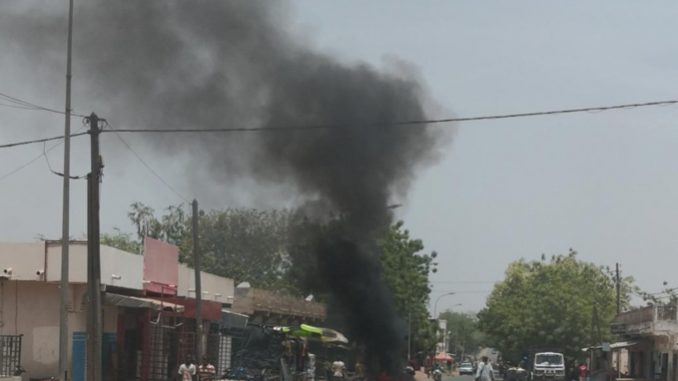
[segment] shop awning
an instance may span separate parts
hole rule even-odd
[[[110,293],[106,293],[103,301],[106,305],[129,308],[146,308],[154,310],[162,310],[178,312],[182,312],[185,308],[180,305],[163,301],[163,302],[154,299],[131,296]]]
[[[249,316],[244,314],[237,313],[227,309],[221,309],[221,328],[228,329],[234,328],[241,329],[245,329],[248,323]]]
[[[453,359],[449,354],[442,352],[440,352],[435,355],[434,359],[440,361],[446,361],[453,360]]]
[[[625,341],[623,342],[619,342],[610,344],[610,348],[613,349],[617,349],[626,348],[634,346],[638,344],[637,342],[629,341]]]
[[[632,341],[626,341],[622,342],[618,342],[609,344],[609,348],[612,349],[621,349],[631,347],[636,345],[639,343]],[[582,348],[582,351],[585,352],[593,350],[599,350],[603,349],[603,345],[597,345],[599,346],[595,346]]]
[[[348,344],[349,340],[341,333],[333,329],[321,327],[317,327],[305,324],[302,324],[297,327],[275,327],[275,329],[281,332],[295,337],[313,339],[318,340],[324,343],[344,344]]]

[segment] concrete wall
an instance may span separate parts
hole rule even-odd
[[[86,242],[79,242],[77,243],[71,243],[69,247],[69,281],[73,283],[86,283],[87,279],[87,247]],[[47,253],[46,257],[47,269],[47,281],[52,282],[58,282],[61,278],[61,244],[57,242],[50,242],[47,246]]]
[[[103,284],[120,287],[138,290],[143,289],[143,256],[126,252],[121,250],[106,246],[101,246],[101,280]],[[121,279],[115,279],[114,275],[119,276]]]
[[[29,377],[56,376],[58,371],[59,315],[59,289],[58,284],[39,281],[10,281],[0,281],[0,334],[9,335],[24,335],[22,341],[22,364],[27,371]],[[86,307],[83,303],[86,290],[86,285],[71,285],[70,292],[72,301],[69,310],[69,334],[68,363],[70,368],[72,348],[72,332],[86,331]],[[104,327],[104,332],[115,332],[117,328],[117,308],[106,306],[103,313]]]
[[[201,285],[203,293],[203,299],[223,303],[232,303],[234,294],[234,282],[232,279],[220,277],[216,275],[204,272],[201,272]],[[178,295],[181,296],[195,297],[194,288],[195,290],[195,274],[194,269],[184,264],[179,264],[178,268],[179,272]]]
[[[143,289],[143,256],[126,252],[112,247],[101,245],[100,249],[101,273],[101,282],[108,285],[139,290]],[[87,283],[87,246],[85,242],[70,244],[69,251],[69,281],[73,283]],[[58,282],[61,278],[61,245],[57,243],[48,243],[46,260],[47,266],[47,282]]]
[[[1,281],[0,286],[0,334],[9,335],[24,335],[22,341],[22,364],[31,377],[36,377],[56,375],[58,370],[59,316],[59,290],[56,285],[38,281],[31,282],[17,281]],[[69,314],[74,317],[69,321],[71,329],[78,329],[78,316],[81,312],[75,311]]]
[[[39,271],[44,271],[45,265],[45,247],[43,242],[25,243],[3,243],[0,243],[0,275],[4,275],[3,269],[12,268],[12,273],[9,279],[32,280],[38,280],[43,278],[35,273]]]

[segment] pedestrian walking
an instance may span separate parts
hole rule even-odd
[[[210,364],[209,360],[208,360],[207,356],[203,356],[202,362],[199,366],[197,370],[198,376],[199,381],[214,381],[216,377],[216,370],[214,365]]]
[[[475,377],[475,381],[494,381],[494,375],[492,366],[487,356],[483,356],[480,363],[478,365]]]
[[[579,381],[586,381],[587,375],[588,377],[588,367],[585,362],[581,362],[578,368]]]
[[[191,356],[189,354],[185,360],[179,367],[177,381],[193,381],[197,373],[195,364],[194,364]]]

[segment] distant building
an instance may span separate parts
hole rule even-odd
[[[611,365],[622,377],[666,381],[678,381],[678,312],[675,305],[666,305],[664,306],[648,306],[619,314],[612,325],[613,332],[622,337],[625,341],[610,345],[612,357]]]
[[[194,270],[178,262],[178,248],[154,239],[145,239],[143,256],[101,245],[101,280],[102,284],[104,376],[104,380],[167,380],[174,376],[180,360],[196,351]],[[26,369],[30,378],[56,376],[58,372],[61,244],[55,241],[27,243],[0,243],[0,376],[11,375],[19,363]],[[229,328],[245,326],[249,318],[262,319],[265,310],[269,317],[276,316],[281,322],[307,318],[319,321],[324,319],[324,309],[317,304],[286,297],[260,297],[268,292],[253,289],[239,301],[232,280],[201,271],[202,297],[202,317],[204,321],[204,349],[220,372],[231,366],[231,338],[227,333]],[[87,246],[85,241],[70,242],[69,280],[70,287],[69,318],[69,374],[72,381],[85,381],[85,352],[87,296],[86,291]],[[241,313],[230,310],[232,306],[244,306]]]

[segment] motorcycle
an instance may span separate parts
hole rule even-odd
[[[406,366],[403,370],[401,379],[404,381],[414,381],[415,379],[415,372],[414,368],[410,366]]]

